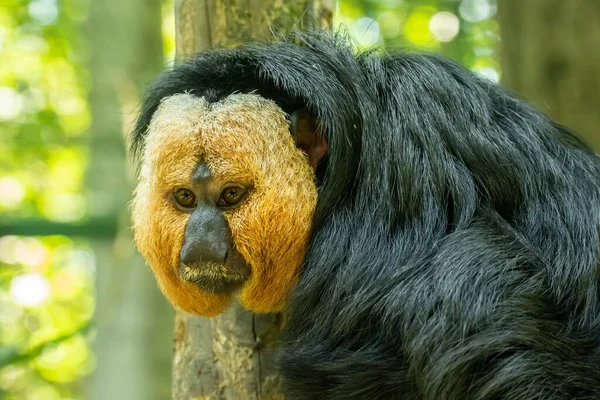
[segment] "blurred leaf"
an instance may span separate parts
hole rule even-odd
[[[0,346],[0,368],[1,368],[14,362],[20,357],[19,347],[12,345],[7,345],[5,346]]]
[[[0,347],[0,369],[10,364],[15,364],[29,361],[38,356],[43,352],[51,347],[71,338],[77,335],[85,335],[89,333],[92,328],[92,324],[88,322],[74,330],[54,338],[27,350],[19,349],[12,345]]]

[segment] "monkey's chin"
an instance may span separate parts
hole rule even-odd
[[[249,272],[242,268],[237,268],[233,270],[229,266],[215,263],[204,263],[192,266],[181,264],[178,273],[180,279],[194,284],[201,289],[211,293],[230,293],[238,290],[249,277]]]

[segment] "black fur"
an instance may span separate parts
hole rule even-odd
[[[292,41],[204,53],[175,67],[157,80],[146,98],[133,139],[137,151],[151,117],[162,97],[185,91],[214,100],[235,92],[255,91],[278,102],[287,111],[306,106],[322,121],[329,145],[326,163],[319,173],[321,182],[313,236],[299,285],[291,299],[283,340],[280,364],[284,376],[287,399],[512,399],[600,399],[600,160],[579,138],[498,86],[439,56],[408,54],[354,54],[344,41],[327,34],[298,34]]]

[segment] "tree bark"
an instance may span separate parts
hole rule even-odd
[[[498,17],[501,33],[502,80],[505,85],[515,91],[518,95],[530,100],[557,121],[575,130],[594,146],[596,150],[600,149],[600,0],[581,1],[547,0],[499,0]]]
[[[334,0],[175,0],[176,24],[176,50],[179,57],[217,47],[234,47],[250,41],[263,41],[272,37],[271,31],[288,31],[292,28],[313,27],[330,28],[332,21]]]
[[[226,313],[211,319],[194,316],[178,311],[176,317],[173,375],[173,399],[179,400],[202,399],[282,399],[279,377],[275,366],[274,353],[281,322],[280,315],[255,315],[234,304]],[[231,47],[252,41],[265,41],[272,37],[272,31],[282,31],[309,26],[331,27],[334,0],[175,0],[176,24],[176,46],[178,58],[215,47]]]

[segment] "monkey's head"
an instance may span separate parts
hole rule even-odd
[[[326,144],[315,135],[314,126],[301,112],[296,114],[290,132],[290,124],[281,108],[271,101],[254,94],[233,94],[213,103],[191,94],[176,94],[162,99],[152,118],[145,135],[141,154],[139,180],[133,202],[133,218],[136,244],[150,265],[163,292],[174,305],[188,312],[209,316],[223,312],[236,294],[244,307],[255,312],[268,312],[280,310],[295,283],[306,252],[317,195],[314,168],[324,153]]]
[[[354,192],[360,167],[370,165],[361,161],[361,139],[375,117],[365,114],[358,102],[364,100],[369,113],[377,112],[371,101],[372,93],[361,89],[365,76],[350,47],[337,47],[335,38],[328,34],[321,36],[309,34],[301,44],[294,39],[202,53],[180,62],[157,78],[146,93],[131,140],[131,150],[139,168],[139,180],[133,203],[134,232],[137,246],[152,268],[164,293],[173,304],[186,311],[208,316],[222,312],[236,295],[245,308],[255,312],[275,312],[291,304],[292,288],[297,289],[315,246],[325,246],[344,255],[346,249],[316,239],[326,224],[334,231],[340,228],[339,219],[332,218],[333,213],[345,215],[357,199]],[[373,176],[366,173],[364,183]]]

